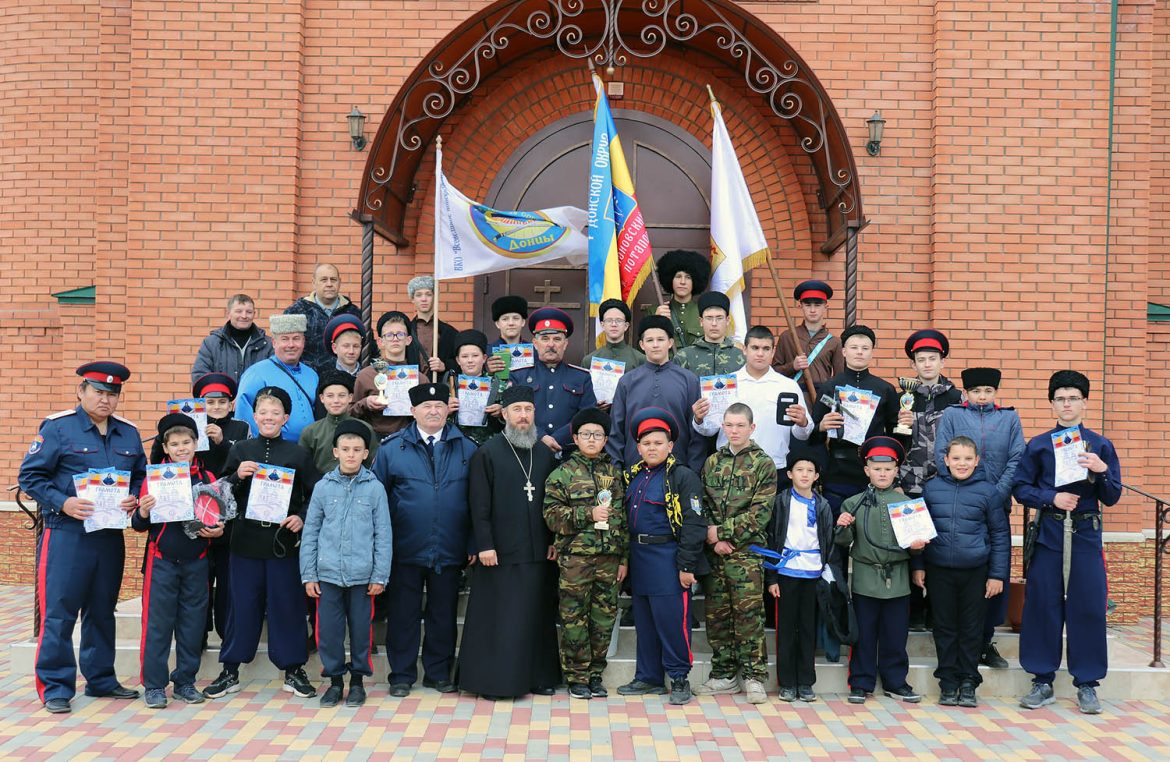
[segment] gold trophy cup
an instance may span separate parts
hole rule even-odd
[[[609,489],[614,481],[614,476],[599,476],[596,481],[601,488],[596,497],[598,505],[608,507],[612,504],[612,493]],[[610,527],[607,521],[598,521],[594,523],[594,528],[598,530],[608,530]]]
[[[388,363],[380,358],[373,361],[372,364],[376,372],[374,379],[374,385],[379,391],[376,399],[379,404],[388,406],[389,402],[386,392],[389,382],[389,377],[386,371],[389,367]]]
[[[922,383],[916,378],[899,377],[898,380],[899,387],[904,391],[900,398],[899,403],[901,411],[912,411],[914,403],[914,390]],[[911,426],[899,424],[893,430],[893,434],[911,436],[913,432]]]

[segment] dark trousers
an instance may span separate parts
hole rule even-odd
[[[200,664],[202,639],[205,631],[208,596],[208,562],[206,557],[183,561],[166,559],[151,545],[147,553],[142,603],[141,682],[146,689],[164,689],[170,680],[177,687],[194,684]],[[175,645],[175,670],[167,675],[172,640]]]
[[[982,627],[982,636],[984,646],[993,640],[996,628],[1006,620],[1008,597],[1007,591],[1008,583],[1005,581],[1004,592],[986,600],[984,621]]]
[[[37,564],[39,607],[41,618],[35,665],[36,685],[41,702],[57,698],[70,699],[75,695],[77,664],[87,681],[86,694],[101,695],[118,688],[114,667],[116,629],[114,611],[122,579],[125,554],[123,532],[114,530],[102,530],[90,533],[66,529],[45,527],[37,552]],[[72,636],[78,617],[82,612],[80,653],[75,661]]]
[[[986,600],[984,596],[988,570],[987,564],[969,569],[954,569],[927,564],[926,569],[926,583],[929,595],[933,602],[933,634],[937,655],[937,667],[934,673],[943,691],[955,691],[965,682],[970,682],[977,686],[983,681],[977,668],[984,643],[982,627],[985,617]]]
[[[303,666],[307,660],[306,609],[304,589],[301,585],[298,558],[294,555],[278,559],[254,559],[232,553],[231,562],[231,613],[220,658],[222,664],[234,668],[255,658],[265,618],[268,622],[268,653],[272,664],[285,671]]]
[[[782,687],[812,686],[816,680],[814,659],[816,646],[817,618],[816,578],[804,578],[779,575],[780,596],[776,601],[776,667],[778,684]]]
[[[1099,537],[1091,539],[1074,534],[1068,601],[1063,598],[1062,552],[1037,545],[1028,572],[1020,642],[1020,661],[1023,668],[1034,676],[1036,682],[1051,684],[1062,659],[1062,632],[1067,638],[1068,669],[1076,686],[1096,686],[1107,672],[1106,603],[1106,572]]]
[[[685,680],[689,674],[693,660],[691,649],[691,628],[689,616],[690,591],[680,589],[680,594],[655,596],[633,595],[632,602],[637,640],[635,678],[649,684],[664,685],[664,673],[670,677],[672,682]]]
[[[829,503],[831,508],[834,522],[839,518],[843,502],[850,497],[864,491],[866,485],[862,484],[844,483],[825,483],[822,488],[822,494]],[[826,658],[836,662],[840,657],[840,642],[822,620],[818,625],[818,638],[823,644]],[[838,571],[842,580],[847,582],[849,568],[848,563],[843,563]]]
[[[853,599],[859,637],[857,644],[852,647],[849,664],[849,684],[851,688],[874,692],[876,685],[876,680],[879,675],[884,689],[895,690],[907,684],[908,666],[909,662],[906,647],[908,632],[909,607],[908,596],[902,596],[890,599],[880,599],[854,593]]]
[[[229,617],[230,596],[230,549],[226,544],[222,545],[213,544],[208,551],[209,604],[207,609],[206,632],[214,630],[222,641],[226,636],[226,628]]]
[[[458,591],[462,570],[457,567],[447,567],[441,572],[421,566],[395,563],[392,567],[387,593],[388,624],[386,630],[388,656],[390,667],[389,684],[415,684],[418,674],[418,663],[421,640],[424,675],[428,680],[443,681],[451,679],[456,646]],[[420,630],[420,618],[425,626],[425,641]]]
[[[321,581],[320,585],[320,596],[317,600],[315,624],[318,650],[325,677],[337,677],[349,673],[354,675],[373,676],[373,663],[371,649],[373,604],[366,585],[344,587]],[[345,639],[348,630],[350,646],[350,661],[345,662]]]

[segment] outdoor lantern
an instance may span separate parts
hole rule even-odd
[[[885,121],[881,116],[880,111],[875,111],[873,115],[867,120],[869,139],[866,145],[868,154],[872,156],[878,156],[880,153],[880,147],[882,139]]]
[[[366,117],[355,105],[347,117],[349,129],[349,135],[352,142],[353,150],[359,151],[363,151],[367,144],[367,140],[364,136],[364,128]]]

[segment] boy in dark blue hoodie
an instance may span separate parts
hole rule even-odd
[[[976,688],[981,682],[978,666],[983,644],[982,631],[987,599],[1001,593],[1010,571],[1010,533],[996,485],[985,478],[975,442],[968,437],[958,436],[947,442],[944,463],[946,468],[926,483],[923,495],[939,535],[927,545],[924,553],[925,569],[912,572],[913,584],[926,588],[931,600],[934,620],[933,633],[939,665],[934,673],[940,684],[940,706],[977,707]]]

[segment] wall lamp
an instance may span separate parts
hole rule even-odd
[[[368,142],[364,136],[364,128],[367,117],[355,106],[347,116],[349,133],[352,143],[353,150],[358,151],[363,151]]]
[[[881,116],[880,111],[876,111],[867,121],[869,139],[866,145],[867,153],[871,156],[876,156],[880,155],[880,150],[883,134],[885,121]]]

